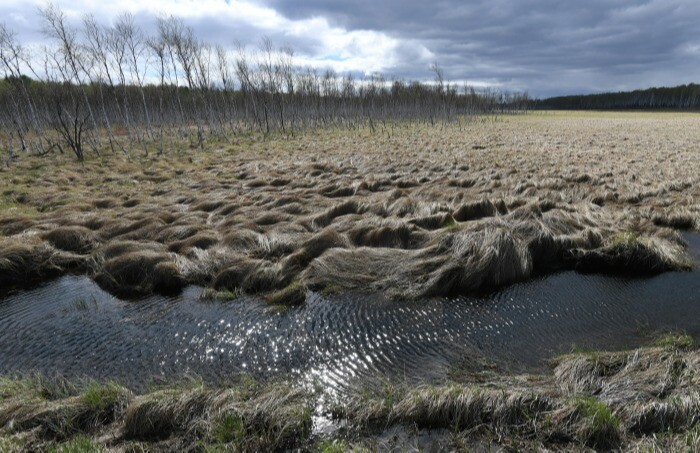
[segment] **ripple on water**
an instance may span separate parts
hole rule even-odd
[[[67,276],[28,291],[18,291],[0,300],[0,373],[35,371],[115,379],[140,389],[153,379],[172,378],[192,373],[211,381],[228,378],[242,372],[264,375],[293,374],[316,380],[331,389],[342,390],[359,379],[377,376],[424,380],[443,379],[451,365],[464,358],[482,356],[502,362],[516,370],[540,369],[548,357],[577,347],[604,348],[630,347],[638,344],[643,333],[654,330],[683,329],[694,335],[700,335],[700,275],[699,271],[669,273],[646,279],[628,279],[563,272],[509,287],[487,296],[391,302],[379,294],[351,294],[329,297],[312,293],[304,306],[282,311],[270,307],[258,298],[246,297],[224,303],[199,301],[200,288],[190,287],[176,297],[155,296],[136,301],[122,301],[104,292],[86,277]],[[687,235],[694,253],[700,252],[700,235]]]

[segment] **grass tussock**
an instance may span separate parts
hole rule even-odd
[[[12,433],[33,430],[38,432],[42,438],[65,439],[80,433],[91,433],[121,417],[126,406],[132,398],[131,392],[116,384],[110,383],[104,384],[90,383],[81,391],[77,391],[75,387],[69,388],[57,386],[62,390],[47,391],[45,378],[41,379],[35,377],[24,381],[20,379],[5,379],[0,385],[2,389],[2,401],[0,405],[0,428]]]
[[[236,299],[241,296],[241,291],[218,291],[212,288],[205,288],[199,296],[199,300],[210,301],[228,301]]]
[[[454,219],[458,222],[463,222],[473,220],[477,220],[486,217],[490,217],[499,214],[503,214],[507,212],[507,209],[504,202],[500,199],[496,204],[487,199],[484,199],[476,202],[467,203],[461,206],[452,214]]]
[[[122,247],[116,247],[107,248],[104,253],[105,260],[94,277],[96,282],[102,287],[113,293],[129,296],[147,294],[155,292],[167,293],[177,291],[183,287],[185,283],[177,266],[169,254],[151,249],[134,250],[138,245],[129,243],[121,243]]]
[[[591,250],[576,250],[574,253],[576,257],[576,269],[583,272],[592,272],[621,273],[635,275],[655,274],[667,271],[689,269],[692,265],[682,246],[659,238],[645,237],[632,232],[621,232],[609,238],[602,248]]]
[[[700,415],[700,394],[697,387],[699,357],[694,345],[687,336],[672,334],[661,339],[661,345],[624,352],[594,352],[576,353],[561,357],[556,362],[553,374],[541,376],[524,376],[492,375],[487,381],[426,385],[415,387],[387,384],[380,389],[357,393],[355,398],[339,404],[333,412],[336,417],[347,420],[368,438],[403,427],[408,430],[417,428],[442,429],[459,434],[456,439],[451,435],[451,442],[477,443],[486,439],[498,439],[502,446],[517,444],[520,449],[571,449],[592,448],[598,450],[627,449],[665,435],[669,445],[695,445],[697,425]]]
[[[42,245],[32,238],[26,238],[8,239],[0,238],[0,286],[8,287],[14,284],[29,282],[55,275],[59,270],[54,261],[55,254],[50,247]]]
[[[298,281],[294,281],[286,287],[280,290],[274,292],[267,296],[267,301],[273,305],[296,306],[301,305],[306,301],[307,293],[307,289]]]
[[[396,129],[388,137],[341,132],[285,138],[252,139],[234,153],[208,149],[197,154],[169,153],[132,161],[106,152],[101,159],[77,164],[55,155],[51,164],[20,155],[0,177],[0,258],[1,280],[18,283],[52,274],[85,270],[112,293],[141,293],[193,283],[217,289],[270,293],[298,280],[308,287],[375,290],[413,297],[480,291],[561,269],[642,275],[687,268],[691,263],[675,230],[699,230],[700,179],[692,166],[676,163],[693,161],[692,150],[700,137],[694,116],[654,118],[527,115],[494,123],[477,121],[461,127],[445,126],[437,136],[430,128]],[[224,168],[235,168],[235,174],[226,174]]]
[[[206,445],[212,448],[233,449],[237,451],[283,451],[308,444],[312,427],[312,395],[301,388],[283,384],[260,385],[250,382],[242,382],[231,388],[209,388],[195,381],[160,389],[138,396],[114,383],[100,384],[92,382],[82,386],[72,386],[63,393],[54,393],[50,399],[43,388],[50,380],[36,376],[32,377],[4,378],[0,383],[0,446],[16,446],[19,451],[35,450],[76,451],[87,448],[93,451],[105,449],[104,441],[106,433],[112,444],[125,447],[149,444],[159,450],[200,448]]]
[[[580,421],[577,430],[576,436],[589,446],[600,449],[609,449],[618,445],[620,441],[620,435],[619,431],[620,423],[619,419],[606,404],[593,397],[579,397],[574,400],[575,412]]]
[[[177,253],[185,253],[194,247],[202,250],[207,250],[218,243],[218,239],[215,234],[202,233],[198,233],[188,238],[173,242],[172,241],[168,247],[169,251]]]
[[[97,243],[94,233],[89,228],[77,226],[61,227],[52,230],[46,233],[42,234],[42,238],[58,249],[79,254],[86,254],[93,250]]]
[[[653,346],[632,351],[612,352],[580,352],[558,358],[551,374],[535,376],[490,373],[488,379],[476,379],[467,373],[460,380],[437,385],[417,385],[391,382],[347,395],[323,409],[343,426],[342,442],[313,434],[313,414],[321,396],[298,386],[284,383],[259,384],[246,379],[225,387],[209,387],[197,381],[153,389],[138,396],[115,384],[72,384],[66,381],[34,376],[0,379],[0,446],[33,450],[83,444],[101,448],[174,450],[211,449],[242,451],[283,451],[303,449],[336,451],[338,444],[351,448],[376,445],[377,440],[398,435],[398,439],[415,439],[428,430],[448,448],[486,443],[499,448],[566,450],[574,449],[623,450],[651,443],[675,447],[697,445],[700,414],[700,393],[697,389],[699,356],[694,344],[682,335],[672,334]]]

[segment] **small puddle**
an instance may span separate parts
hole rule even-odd
[[[201,288],[191,286],[176,297],[153,296],[139,301],[123,301],[108,294],[86,277],[66,276],[31,290],[12,293],[0,300],[0,374],[39,371],[43,373],[116,380],[138,390],[155,380],[172,380],[193,373],[210,382],[228,380],[242,372],[265,377],[294,375],[320,383],[332,393],[374,377],[423,381],[443,380],[453,365],[474,356],[492,359],[515,371],[540,371],[551,356],[580,348],[622,348],[638,346],[650,332],[679,329],[700,337],[700,270],[689,272],[674,272],[640,280],[563,272],[509,287],[487,296],[434,299],[410,302],[389,300],[378,294],[351,294],[329,297],[311,293],[305,306],[281,311],[252,296],[226,302],[205,302],[198,299]],[[700,234],[686,234],[695,258],[700,257]]]

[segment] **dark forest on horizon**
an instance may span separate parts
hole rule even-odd
[[[700,85],[693,83],[672,87],[655,87],[624,92],[608,92],[595,94],[558,96],[532,101],[532,108],[542,110],[700,110]]]

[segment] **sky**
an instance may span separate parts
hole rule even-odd
[[[233,49],[239,43],[253,48],[266,36],[278,46],[289,46],[294,49],[297,63],[361,75],[379,71],[390,78],[427,81],[432,79],[431,63],[438,62],[446,79],[477,86],[527,92],[535,97],[636,89],[654,86],[671,86],[700,81],[700,0],[350,0],[54,0],[54,4],[61,8],[76,27],[85,13],[94,14],[98,21],[110,25],[120,13],[131,12],[145,33],[155,33],[156,17],[166,15],[178,16],[193,28],[198,38]],[[22,42],[39,46],[45,41],[36,10],[47,3],[43,0],[0,0],[0,21],[16,32]]]

